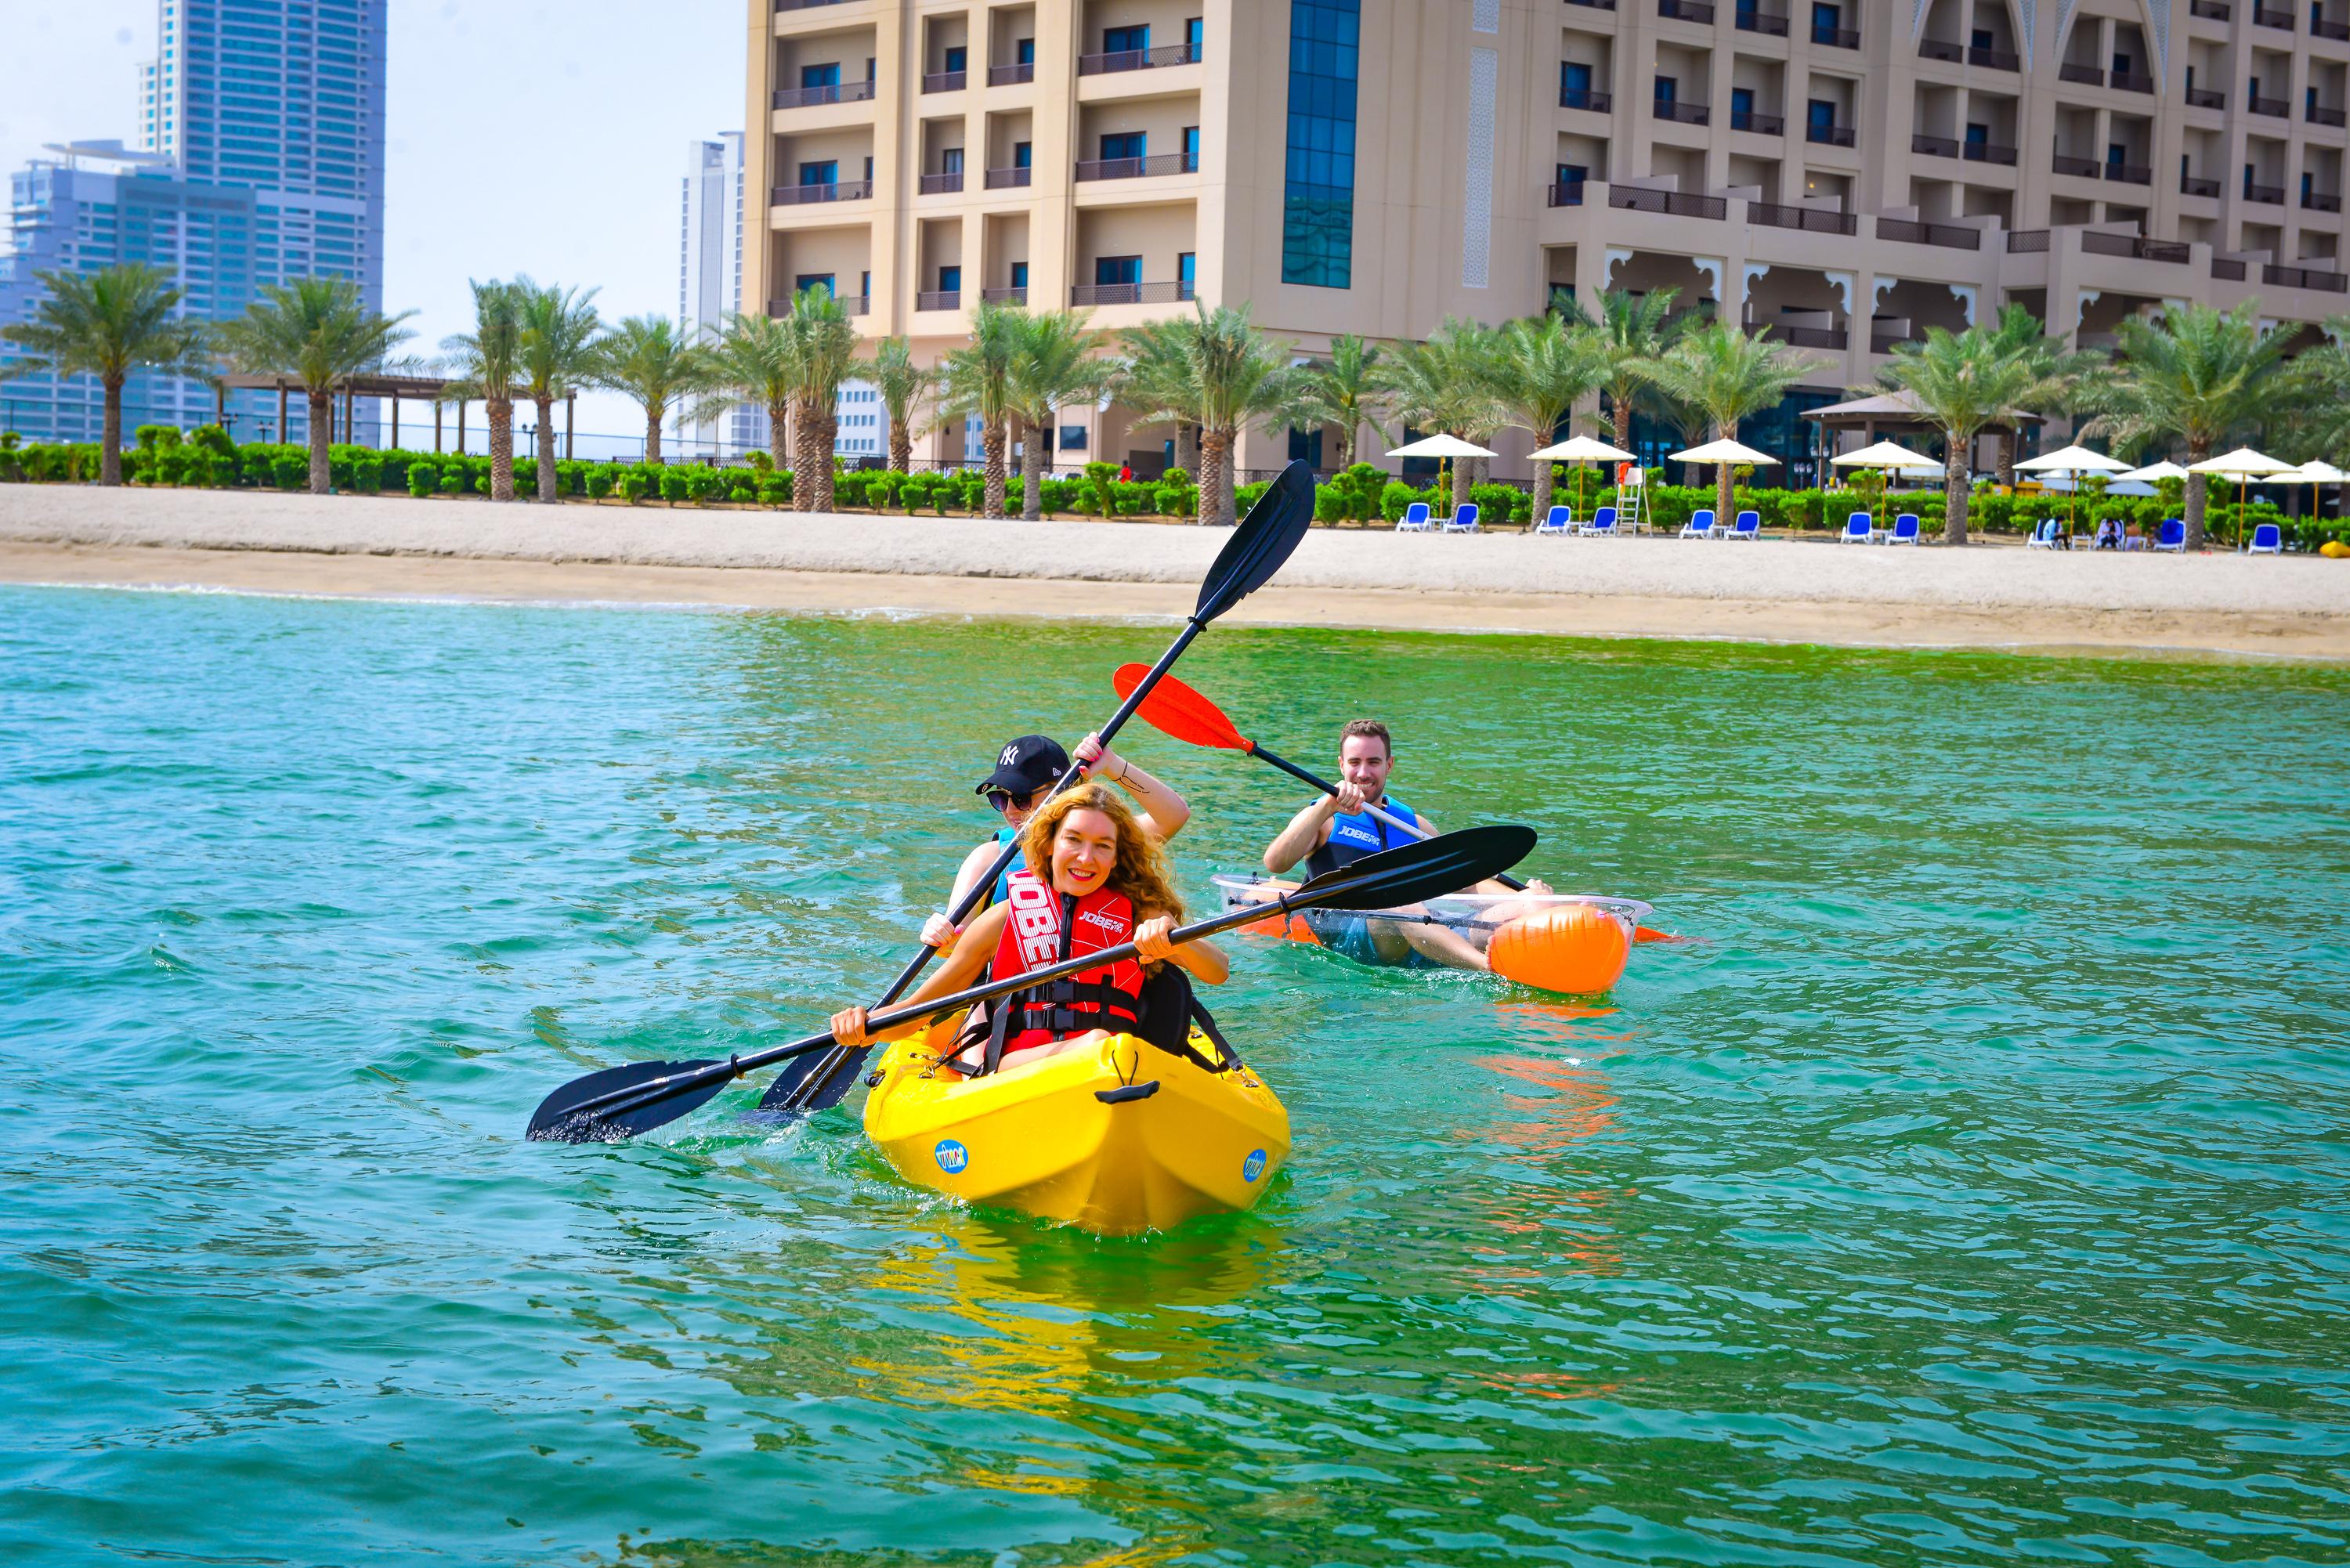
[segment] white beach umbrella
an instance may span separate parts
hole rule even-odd
[[[1638,455],[1592,437],[1576,436],[1530,453],[1530,461],[1545,461],[1576,462],[1638,462]],[[1583,499],[1582,474],[1577,472],[1577,513],[1581,511]]]
[[[1463,458],[1490,458],[1497,455],[1493,452],[1446,433],[1440,432],[1388,451],[1387,456],[1404,458],[1437,458],[1442,462]],[[1439,485],[1444,482],[1444,470],[1440,466]]]
[[[2087,473],[2115,473],[2126,471],[2129,466],[2108,456],[2075,444],[2040,457],[2015,463],[2013,467],[2019,471],[2043,473],[2064,473],[2076,480]],[[2070,532],[2076,518],[2078,487],[2076,483],[2073,499],[2068,504],[2067,532]]]
[[[1721,472],[1740,464],[1778,465],[1778,460],[1731,439],[1721,439],[1669,455],[1669,460],[1696,464],[1711,464],[1717,467],[1717,484]]]
[[[1872,469],[1895,472],[1914,472],[1913,465],[1919,463],[1922,454],[1890,441],[1880,441],[1871,445],[1849,453],[1836,455],[1829,459],[1830,465],[1849,469]],[[1871,528],[1877,527],[1877,519],[1872,509]]]
[[[2115,476],[2117,481],[2132,481],[2152,483],[2169,479],[2184,479],[2188,471],[2182,466],[2167,459],[2154,463],[2123,472]]]
[[[2235,479],[2239,485],[2238,535],[2241,541],[2246,484],[2253,479],[2266,480],[2289,472],[2293,466],[2247,447],[2241,447],[2231,452],[2189,466],[2189,472]]]

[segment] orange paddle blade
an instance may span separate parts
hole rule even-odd
[[[1208,699],[1170,674],[1163,676],[1137,710],[1142,720],[1173,738],[1204,747],[1251,752],[1254,744],[1240,734],[1224,713]],[[1113,684],[1121,699],[1130,696],[1149,672],[1149,666],[1128,663],[1114,672]]]

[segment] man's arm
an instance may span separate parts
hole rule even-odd
[[[1336,797],[1323,795],[1296,814],[1265,850],[1262,861],[1268,872],[1278,877],[1316,851],[1327,841],[1332,819],[1340,803]]]

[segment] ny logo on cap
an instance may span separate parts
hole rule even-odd
[[[999,759],[999,766],[1008,767],[1013,765],[1019,760],[1021,753],[1019,745],[1015,742],[1004,749]]]

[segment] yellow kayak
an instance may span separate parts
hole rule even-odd
[[[1195,1028],[1191,1047],[1219,1071],[1132,1035],[1110,1035],[1095,1048],[1068,1052],[971,1079],[939,1067],[941,1054],[951,1049],[958,1020],[889,1046],[863,1113],[867,1133],[907,1181],[973,1203],[1003,1206],[1111,1236],[1169,1229],[1200,1214],[1252,1208],[1285,1159],[1291,1143],[1287,1113],[1271,1088]]]

